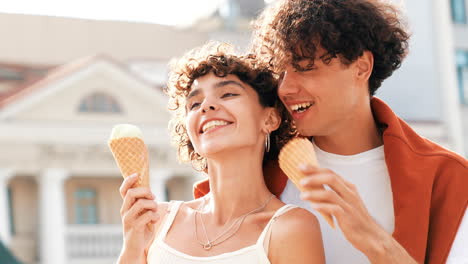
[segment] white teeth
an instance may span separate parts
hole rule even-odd
[[[213,120],[208,122],[203,125],[202,130],[203,133],[209,130],[218,126],[227,125],[229,124],[229,122],[221,120]]]
[[[306,110],[311,106],[314,104],[311,102],[306,102],[308,103],[304,103],[292,105],[290,107],[293,111],[302,112]]]

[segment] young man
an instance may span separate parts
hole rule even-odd
[[[338,225],[336,230],[331,229],[320,217],[327,263],[434,263],[468,263],[467,239],[468,235],[468,216],[464,216],[468,206],[468,161],[418,135],[381,100],[372,96],[384,80],[399,67],[407,52],[409,35],[405,29],[397,8],[383,1],[371,0],[292,0],[279,2],[274,6],[265,10],[257,22],[258,26],[254,41],[254,51],[280,74],[279,96],[294,118],[299,134],[312,138],[321,168],[306,167],[302,168],[306,178],[304,185],[308,190],[301,194],[273,164],[267,166],[270,189],[280,195],[283,202],[301,205],[310,210],[333,214]],[[206,183],[197,185],[195,195],[207,193]],[[325,190],[312,187],[324,184],[330,187]]]

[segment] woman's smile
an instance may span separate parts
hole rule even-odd
[[[212,133],[213,132],[230,125],[234,123],[229,121],[218,119],[210,119],[212,120],[208,120],[202,123],[200,131],[200,134]]]

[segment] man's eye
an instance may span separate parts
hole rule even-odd
[[[226,93],[222,95],[221,98],[232,97],[232,96],[236,96],[239,94],[231,93]]]
[[[200,103],[196,102],[194,103],[192,103],[189,108],[191,110],[192,110],[200,105]]]

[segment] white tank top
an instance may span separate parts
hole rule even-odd
[[[164,242],[167,233],[173,223],[177,213],[182,203],[182,201],[171,202],[171,203],[168,207],[169,212],[164,221],[160,230],[152,244],[148,252],[147,261],[148,264],[199,264],[197,263],[214,264],[270,264],[268,257],[269,242],[271,234],[271,227],[276,218],[290,210],[298,206],[286,205],[277,210],[266,226],[255,244],[235,251],[213,256],[205,257],[192,256],[179,251],[173,248]]]

